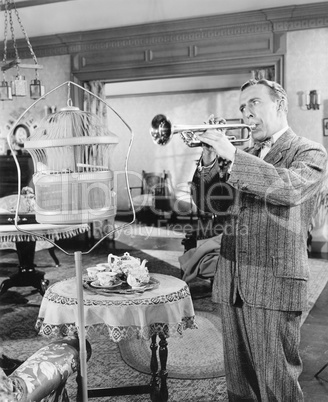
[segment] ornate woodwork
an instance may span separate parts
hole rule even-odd
[[[70,54],[72,59],[71,71],[75,79],[81,82],[98,79],[114,82],[158,78],[215,74],[237,73],[259,68],[274,67],[277,80],[283,83],[283,66],[286,49],[286,32],[291,31],[328,27],[328,2],[281,7],[255,11],[221,15],[184,20],[100,30],[62,34],[30,39],[38,57]],[[18,46],[21,57],[29,57],[29,50],[20,48],[26,44],[18,40]]]

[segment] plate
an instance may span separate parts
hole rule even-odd
[[[122,284],[122,282],[123,281],[119,280],[114,284],[110,286],[101,286],[98,280],[90,283],[91,286],[95,288],[102,289],[107,289],[109,290],[114,289]]]
[[[153,278],[151,277],[150,276],[149,282],[138,285],[140,286],[134,287],[130,287],[130,290],[133,291],[143,291],[150,290],[158,286],[159,282]]]
[[[148,290],[154,289],[158,287],[160,282],[157,280],[151,277],[149,282],[140,287],[136,288],[131,288],[126,282],[119,280],[116,284],[111,287],[101,287],[98,281],[89,282],[84,279],[83,284],[84,288],[94,293],[108,296],[112,294],[118,294],[131,295],[143,293]]]
[[[143,283],[145,284],[141,284],[138,286],[134,286],[136,287],[131,286],[131,290],[138,291],[144,290],[151,289],[153,288],[153,284],[149,283]]]

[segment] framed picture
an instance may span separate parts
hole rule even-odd
[[[24,143],[26,140],[30,135],[30,131],[27,125],[23,124],[18,124],[13,131],[12,136],[12,145],[15,151],[16,150],[22,150],[24,147]]]
[[[328,118],[324,118],[323,121],[323,136],[328,136]]]

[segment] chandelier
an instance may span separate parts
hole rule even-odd
[[[22,75],[21,70],[26,69],[35,69],[35,79],[32,80],[30,84],[30,97],[33,99],[38,99],[44,95],[45,90],[39,78],[38,70],[43,68],[43,66],[39,65],[26,31],[24,28],[14,0],[1,0],[1,5],[4,12],[4,45],[2,63],[1,62],[2,80],[0,83],[0,100],[2,101],[13,100],[13,97],[23,97],[27,96],[28,90],[27,82],[24,75]],[[17,44],[14,29],[14,16],[15,16],[23,33],[32,58],[34,63],[22,63],[22,62],[19,56]],[[10,29],[14,56],[14,60],[8,61],[7,57],[8,49],[8,30]],[[7,81],[6,76],[6,70],[16,69],[16,73],[15,76],[11,82]]]

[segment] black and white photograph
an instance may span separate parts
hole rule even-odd
[[[243,402],[328,402],[328,1],[311,0],[0,0],[0,402]]]

